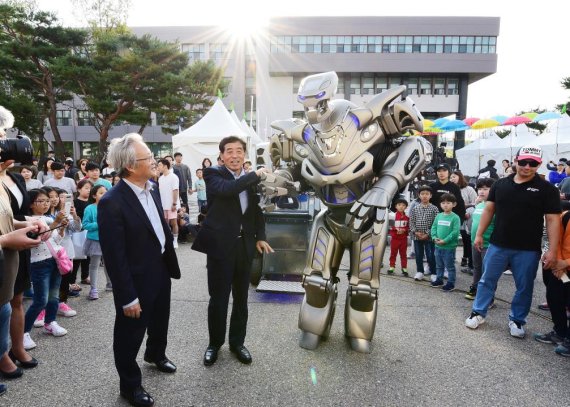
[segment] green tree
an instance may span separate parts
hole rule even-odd
[[[109,132],[114,124],[126,122],[140,126],[139,134],[150,121],[151,111],[162,115],[165,132],[175,132],[170,126],[175,126],[181,116],[190,120],[196,115],[206,111],[213,102],[209,99],[223,83],[222,71],[210,63],[203,63],[197,67],[188,66],[188,55],[179,51],[179,44],[163,42],[148,35],[140,37],[120,30],[98,31],[93,37],[94,43],[84,54],[83,61],[74,66],[61,67],[61,75],[74,78],[73,90],[81,97],[95,117],[95,126],[100,135],[99,153],[101,157],[105,154]]]
[[[557,110],[558,110],[562,113],[566,113],[566,114],[570,115],[570,102],[566,102],[556,106]],[[570,90],[570,77],[566,77],[561,80],[561,84],[564,89],[569,90]]]
[[[535,122],[531,122],[524,124],[530,129],[537,130],[539,135],[543,133],[547,126],[541,123]],[[543,113],[547,110],[539,108],[535,108],[533,109],[519,112],[515,115],[521,115],[525,113],[528,113],[533,112],[539,114]]]
[[[0,4],[0,64],[3,70],[3,80],[9,83],[11,89],[15,89],[21,95],[28,95],[21,100],[29,99],[37,102],[44,110],[55,140],[55,148],[56,156],[63,158],[64,154],[64,148],[58,128],[56,116],[58,103],[70,99],[68,80],[64,77],[53,74],[63,66],[74,65],[78,58],[74,51],[85,43],[87,36],[86,31],[70,28],[65,28],[59,25],[57,17],[51,13],[35,10],[31,7],[20,5]],[[22,117],[17,125],[21,128],[28,126],[37,127],[38,118],[33,115],[29,119],[36,124],[25,122]]]

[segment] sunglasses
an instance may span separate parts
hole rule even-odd
[[[532,160],[518,160],[517,164],[522,167],[524,167],[528,165],[533,168],[537,167],[541,164],[539,162]]]

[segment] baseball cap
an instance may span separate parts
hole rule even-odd
[[[516,156],[516,160],[533,160],[539,163],[542,163],[542,150],[540,147],[532,145],[528,145],[520,148]]]
[[[451,169],[449,165],[445,163],[441,163],[437,165],[435,169],[437,171],[441,169],[444,169],[451,173]]]

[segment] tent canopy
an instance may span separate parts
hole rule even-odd
[[[173,148],[175,152],[179,152],[183,154],[183,162],[190,167],[193,172],[198,168],[201,168],[201,163],[204,158],[209,158],[215,165],[219,150],[219,143],[223,138],[231,135],[235,135],[247,142],[249,140],[253,147],[255,144],[252,134],[256,133],[247,125],[248,130],[244,128],[233,111],[233,117],[227,110],[220,99],[217,99],[206,115],[195,124],[189,128],[172,137]]]

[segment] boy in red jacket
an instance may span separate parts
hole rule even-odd
[[[409,229],[409,218],[405,213],[408,203],[404,198],[398,198],[395,202],[395,206],[396,210],[394,226],[390,229],[389,233],[391,237],[390,247],[391,251],[389,260],[390,266],[388,270],[388,274],[394,273],[397,253],[399,253],[402,270],[402,274],[407,277],[408,276],[407,267],[407,257],[406,253],[407,249],[407,240]]]

